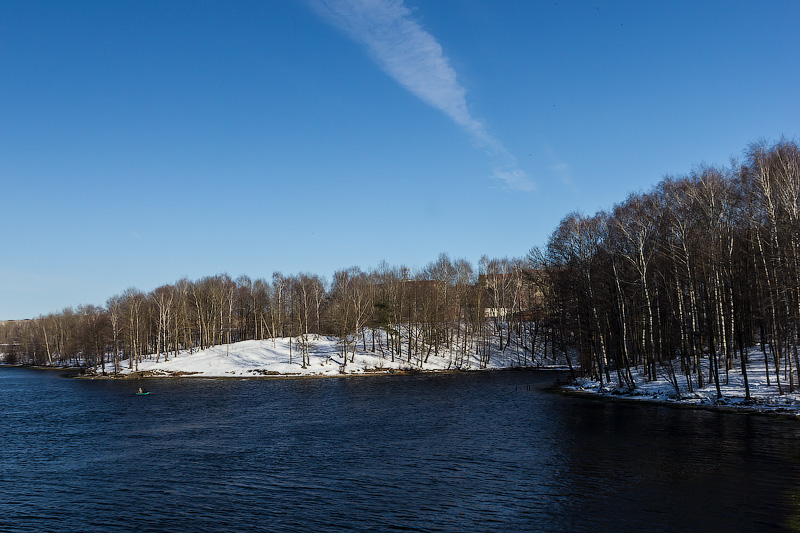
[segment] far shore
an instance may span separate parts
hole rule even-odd
[[[374,370],[352,373],[328,374],[278,373],[271,373],[260,375],[243,375],[215,376],[189,372],[181,372],[153,374],[147,371],[122,374],[89,374],[83,373],[70,377],[74,379],[95,380],[101,379],[106,380],[177,379],[235,380],[293,379],[324,379],[370,377],[394,376],[433,375],[461,374],[487,372],[507,372],[536,371],[562,373],[568,371],[558,367],[533,367],[488,368],[484,369],[441,369],[399,370]],[[26,367],[30,368],[50,370],[55,367]]]
[[[42,366],[48,370],[59,368],[81,379],[154,379],[201,378],[224,379],[299,379],[328,377],[380,376],[471,372],[487,370],[540,369],[562,370],[561,361],[526,357],[512,350],[478,354],[471,352],[444,350],[421,357],[410,358],[407,354],[395,354],[382,348],[378,351],[366,349],[366,339],[361,346],[350,346],[344,356],[340,339],[321,335],[311,337],[304,354],[292,337],[234,342],[228,345],[217,345],[198,350],[182,350],[177,352],[143,355],[136,361],[127,358],[116,362],[107,360],[101,365],[88,365],[81,368],[55,367]]]
[[[250,374],[222,375],[209,375],[196,372],[182,371],[169,372],[159,371],[136,371],[96,373],[80,367],[10,364],[2,363],[0,367],[22,368],[45,371],[60,371],[68,374],[70,379],[91,380],[110,380],[135,381],[144,379],[151,380],[191,379],[217,380],[314,379],[390,376],[435,375],[462,374],[485,372],[528,372],[533,371],[550,372],[562,374],[569,371],[559,366],[493,367],[482,369],[386,369],[364,370],[347,373],[316,373],[270,372]],[[554,384],[559,385],[563,381],[557,380]]]

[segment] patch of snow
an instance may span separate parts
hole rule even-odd
[[[696,377],[692,376],[693,390],[689,389],[685,375],[679,372],[679,362],[673,362],[678,380],[678,392],[667,377],[667,372],[658,372],[658,380],[647,381],[640,368],[632,369],[636,386],[631,392],[623,385],[618,384],[614,370],[610,374],[611,380],[601,388],[599,381],[584,378],[580,378],[564,388],[600,395],[605,395],[668,403],[678,403],[690,405],[722,406],[758,412],[771,412],[794,415],[800,418],[800,383],[794,382],[794,391],[789,392],[789,376],[781,368],[780,379],[782,395],[778,388],[774,366],[770,360],[769,381],[768,385],[763,352],[755,348],[748,353],[747,376],[750,390],[751,402],[746,402],[744,378],[738,360],[726,374],[723,364],[719,374],[721,398],[718,398],[715,382],[709,378],[708,359],[703,360],[704,387],[696,388]]]

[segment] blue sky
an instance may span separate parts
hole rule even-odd
[[[800,41],[797,37],[799,2],[553,2],[466,0],[275,0],[267,2],[29,1],[0,2],[0,184],[3,233],[0,260],[0,319],[33,317],[80,304],[97,304],[133,285],[146,291],[186,276],[193,279],[222,272],[269,278],[273,271],[331,274],[345,266],[376,267],[381,260],[420,268],[443,252],[475,262],[481,257],[520,256],[545,241],[563,215],[576,210],[591,214],[700,163],[726,164],[752,141],[800,137]]]

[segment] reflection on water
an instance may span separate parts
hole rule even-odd
[[[793,421],[569,398],[541,390],[555,379],[554,373],[510,372],[307,380],[158,380],[144,383],[154,394],[138,398],[135,382],[71,380],[23,369],[1,368],[0,373],[0,478],[5,496],[0,505],[4,531],[70,530],[93,531],[144,529],[176,531],[281,530],[539,531],[656,530],[792,530],[800,524],[798,475],[800,471],[800,424]]]

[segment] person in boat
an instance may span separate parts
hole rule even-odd
[[[145,391],[140,387],[139,386],[138,392],[139,394],[143,394]]]

